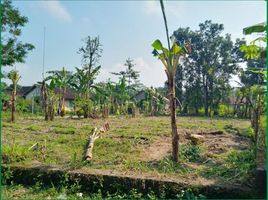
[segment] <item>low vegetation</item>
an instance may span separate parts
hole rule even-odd
[[[193,174],[202,177],[222,179],[228,181],[247,181],[252,175],[252,171],[254,167],[254,158],[251,148],[252,140],[249,135],[240,135],[241,131],[245,134],[244,127],[250,128],[250,124],[247,120],[229,119],[210,119],[202,117],[179,117],[177,123],[182,128],[177,131],[181,134],[182,143],[180,147],[180,158],[181,162],[177,164],[172,162],[169,153],[171,149],[169,142],[169,117],[144,117],[140,116],[136,118],[122,118],[112,117],[108,120],[98,119],[82,119],[78,120],[57,118],[48,124],[42,119],[18,119],[16,124],[4,120],[2,140],[3,146],[3,163],[11,165],[16,165],[21,164],[29,166],[36,164],[57,165],[66,169],[88,168],[99,169],[114,169],[121,173],[125,173],[131,171],[154,174],[166,174],[189,177]],[[91,133],[94,127],[99,127],[108,121],[111,129],[95,142],[93,151],[94,157],[90,163],[84,161],[84,151],[87,143],[87,139]],[[221,136],[203,135],[207,138],[207,142],[195,145],[185,138],[185,133],[200,133],[204,134],[214,130],[219,130],[223,131],[226,137],[234,143],[233,146],[228,146],[228,140],[224,141]],[[222,140],[222,146],[218,146],[217,140]],[[232,170],[240,165],[239,171]],[[14,125],[20,127],[20,129],[14,129]],[[36,148],[30,148],[36,143]],[[240,139],[243,143],[235,140]],[[67,124],[65,128],[63,124]]]

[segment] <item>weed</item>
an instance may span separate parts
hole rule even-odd
[[[195,145],[187,144],[183,144],[182,146],[181,144],[180,153],[180,157],[184,160],[192,162],[196,162],[200,161],[202,157],[201,156],[201,150],[199,146]]]

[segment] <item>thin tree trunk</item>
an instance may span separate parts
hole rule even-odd
[[[51,100],[49,108],[49,112],[50,120],[53,121],[54,119],[55,111],[54,104],[54,100]]]
[[[14,122],[15,120],[16,105],[16,91],[17,85],[15,81],[14,80],[13,85],[14,89],[13,87],[12,102],[12,108],[11,121]]]
[[[204,75],[203,78],[204,89],[205,97],[204,102],[205,106],[204,104],[205,112],[205,116],[208,116],[209,114],[208,110],[209,106],[208,101],[208,92],[207,81]]]
[[[61,108],[60,113],[61,117],[63,117],[65,114],[65,98],[66,88],[64,87],[61,96],[62,94],[61,99],[61,103],[62,101],[61,106],[61,107],[60,110]]]
[[[48,121],[49,119],[49,115],[48,100],[48,93],[45,82],[43,82],[42,85],[42,90],[43,102],[45,114],[45,121]]]
[[[172,158],[174,162],[178,162],[178,156],[179,140],[179,136],[177,131],[176,118],[176,105],[175,88],[175,81],[176,80],[172,79],[169,84],[170,102],[170,107],[171,119],[172,137]]]

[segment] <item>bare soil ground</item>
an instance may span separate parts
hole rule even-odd
[[[222,154],[227,152],[231,148],[238,150],[245,150],[250,148],[253,142],[249,138],[239,135],[235,135],[221,131],[218,134],[216,131],[200,132],[198,130],[194,131],[188,130],[182,130],[184,131],[179,131],[180,135],[180,144],[191,143],[191,139],[187,138],[187,133],[200,135],[205,137],[203,144],[207,146],[209,151],[207,156],[214,154]],[[172,149],[171,142],[171,137],[158,137],[155,141],[149,144],[144,145],[140,156],[141,160],[151,162],[155,161],[159,161],[171,154]]]

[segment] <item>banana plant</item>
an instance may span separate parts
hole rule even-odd
[[[49,93],[48,98],[49,115],[51,121],[55,120],[54,119],[56,109],[56,105],[57,101],[58,100],[60,95],[58,94],[56,94],[55,90],[59,82],[60,81],[56,78],[54,78],[49,81],[51,82],[47,85],[48,95]]]
[[[265,45],[267,41],[266,36],[267,35],[266,30],[267,26],[266,22],[258,24],[257,24],[243,29],[243,33],[246,35],[254,33],[263,34],[259,37],[258,37],[254,40],[248,45],[241,45],[240,50],[245,53],[245,58],[248,59],[261,59],[265,60],[266,58],[267,53],[266,46],[257,45],[256,42],[263,42]],[[267,91],[266,87],[258,83],[249,88],[251,91],[251,96],[247,98],[253,111],[251,118],[252,124],[252,126],[254,130],[255,138],[255,146],[258,147],[259,130],[260,122],[260,117],[261,115],[264,111],[266,107],[266,95]],[[264,68],[256,68],[252,67],[254,68],[248,68],[247,70],[253,73],[257,73],[263,76],[264,79],[267,83],[267,71],[266,66],[264,70]]]
[[[46,78],[49,79],[57,79],[57,85],[59,88],[59,103],[60,115],[63,116],[65,115],[65,96],[66,90],[70,83],[72,78],[72,75],[70,71],[65,70],[64,66],[61,70],[50,71],[47,73],[52,74]]]
[[[8,73],[8,78],[12,81],[13,87],[12,98],[11,103],[12,101],[11,116],[11,121],[14,122],[15,120],[16,104],[17,87],[17,84],[21,77],[18,72],[19,71],[14,70]]]
[[[176,107],[175,84],[175,77],[178,63],[180,58],[185,55],[191,51],[191,47],[189,42],[187,42],[184,46],[180,46],[175,42],[177,41],[173,41],[172,47],[170,47],[170,41],[168,31],[167,21],[165,13],[164,5],[162,0],[160,0],[160,3],[163,16],[165,25],[166,34],[167,38],[168,48],[164,47],[159,39],[155,40],[152,45],[153,49],[153,55],[160,59],[163,65],[164,65],[164,69],[167,76],[168,82],[169,98],[171,118],[172,140],[172,159],[174,162],[178,162],[179,134],[178,136],[176,121]]]
[[[265,45],[267,41],[266,34],[266,29],[267,25],[265,21],[264,23],[261,23],[247,27],[243,29],[243,33],[246,35],[249,35],[253,33],[257,33],[262,36],[258,37],[257,38],[250,42],[249,46],[245,44],[241,45],[240,50],[245,53],[245,58],[248,59],[265,59],[266,57],[266,48],[256,44],[258,42],[263,42]]]

